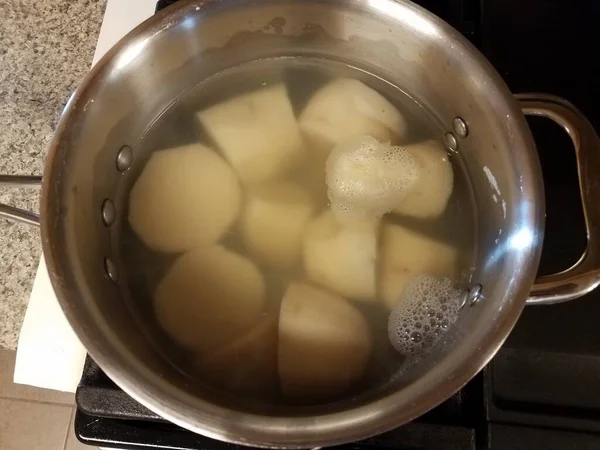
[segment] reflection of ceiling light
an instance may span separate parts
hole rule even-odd
[[[185,29],[188,30],[194,29],[196,24],[196,18],[193,16],[190,16],[186,17],[181,21],[180,26]]]
[[[522,250],[527,248],[531,246],[533,242],[533,234],[529,228],[522,228],[513,234],[510,239],[510,247],[518,250]]]
[[[118,58],[115,64],[117,69],[121,69],[125,67],[137,57],[143,50],[146,46],[148,42],[148,37],[146,39],[136,42],[128,47]]]
[[[423,34],[434,36],[438,34],[438,31],[435,25],[422,16],[422,12],[416,11],[411,8],[389,0],[369,0],[369,6],[384,14],[402,22]]]

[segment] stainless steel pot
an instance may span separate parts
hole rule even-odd
[[[149,409],[190,430],[225,441],[264,447],[311,447],[340,444],[384,432],[413,419],[443,401],[462,386],[490,360],[513,327],[524,305],[550,303],[574,299],[600,284],[600,263],[597,251],[600,215],[597,203],[600,198],[600,140],[584,117],[568,102],[548,95],[526,94],[515,99],[489,63],[454,28],[408,1],[378,0],[183,0],[137,27],[98,63],[69,101],[52,142],[43,178],[41,224],[44,253],[56,293],[70,323],[92,356],[118,385]],[[471,293],[457,323],[429,355],[398,379],[390,380],[359,396],[324,406],[300,409],[268,408],[256,411],[242,401],[196,386],[189,386],[185,377],[171,367],[145,338],[124,306],[121,287],[125,274],[116,252],[119,226],[124,217],[124,191],[133,166],[141,160],[135,146],[142,133],[173,100],[198,81],[228,67],[252,60],[280,56],[307,56],[332,59],[364,69],[403,89],[430,111],[446,129],[445,142],[450,149],[460,154],[473,184],[478,217],[477,262]],[[536,150],[523,114],[544,116],[556,122],[571,136],[578,158],[581,189],[588,234],[588,248],[579,262],[565,272],[535,280],[544,229],[544,194]],[[0,214],[33,223],[38,219],[30,213],[3,205]],[[38,179],[3,177],[1,182],[31,183]]]

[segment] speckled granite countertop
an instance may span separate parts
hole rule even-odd
[[[103,16],[106,0],[0,0],[0,174],[41,174],[46,152],[60,113],[69,96],[89,69]],[[41,251],[38,229],[0,219],[0,348],[15,349]],[[37,210],[39,192],[35,190],[10,190],[0,187],[0,202],[19,206],[23,208]]]

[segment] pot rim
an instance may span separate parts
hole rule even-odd
[[[83,110],[81,100],[89,86],[96,81],[111,62],[140,37],[151,36],[182,19],[187,14],[216,3],[222,8],[230,7],[217,0],[180,0],[177,4],[149,18],[118,42],[91,70],[69,100],[61,116],[46,160],[41,197],[41,225],[43,249],[50,277],[59,302],[71,326],[91,356],[114,382],[134,399],[173,423],[208,437],[237,444],[265,447],[300,448],[337,445],[362,439],[388,431],[423,414],[455,393],[489,362],[498,350],[515,324],[521,312],[531,285],[524,282],[529,279],[533,280],[541,252],[541,245],[532,245],[524,256],[525,265],[517,276],[518,287],[501,318],[477,346],[453,359],[446,358],[439,366],[435,376],[429,373],[413,382],[411,388],[421,393],[408,399],[402,389],[372,403],[339,412],[308,417],[268,417],[255,414],[239,413],[199,399],[194,408],[185,402],[176,388],[164,385],[157,374],[150,373],[136,360],[126,360],[123,356],[129,353],[122,344],[106,338],[103,342],[90,338],[86,328],[79,323],[77,309],[69,299],[81,293],[73,289],[70,283],[76,277],[56,242],[59,211],[51,186],[61,182],[62,144],[65,133],[74,117]],[[419,15],[431,24],[439,34],[450,35],[465,53],[465,57],[482,58],[482,68],[497,85],[498,90],[515,122],[515,133],[525,149],[530,146],[529,131],[520,109],[502,80],[485,58],[463,37],[446,23],[431,13],[407,0],[372,0],[382,3],[393,3],[404,11]],[[523,223],[543,230],[543,204],[522,213],[520,219]],[[521,161],[534,179],[538,162],[534,147],[522,152]],[[532,191],[539,191],[539,181],[533,180]],[[532,192],[531,197],[540,199],[539,192]],[[452,374],[444,379],[440,374]]]

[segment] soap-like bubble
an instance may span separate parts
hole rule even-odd
[[[445,331],[457,320],[460,307],[460,300],[464,292],[454,288],[451,280],[446,278],[437,278],[427,275],[419,275],[408,284],[400,300],[390,313],[388,324],[388,333],[389,339],[394,348],[400,353],[407,356],[412,356],[420,353],[434,344]]]
[[[334,148],[326,163],[326,179],[328,187],[328,194],[332,210],[338,220],[347,222],[377,219],[400,204],[418,178],[419,172],[418,164],[410,153],[401,147],[379,143],[374,137],[364,135],[343,143]]]

